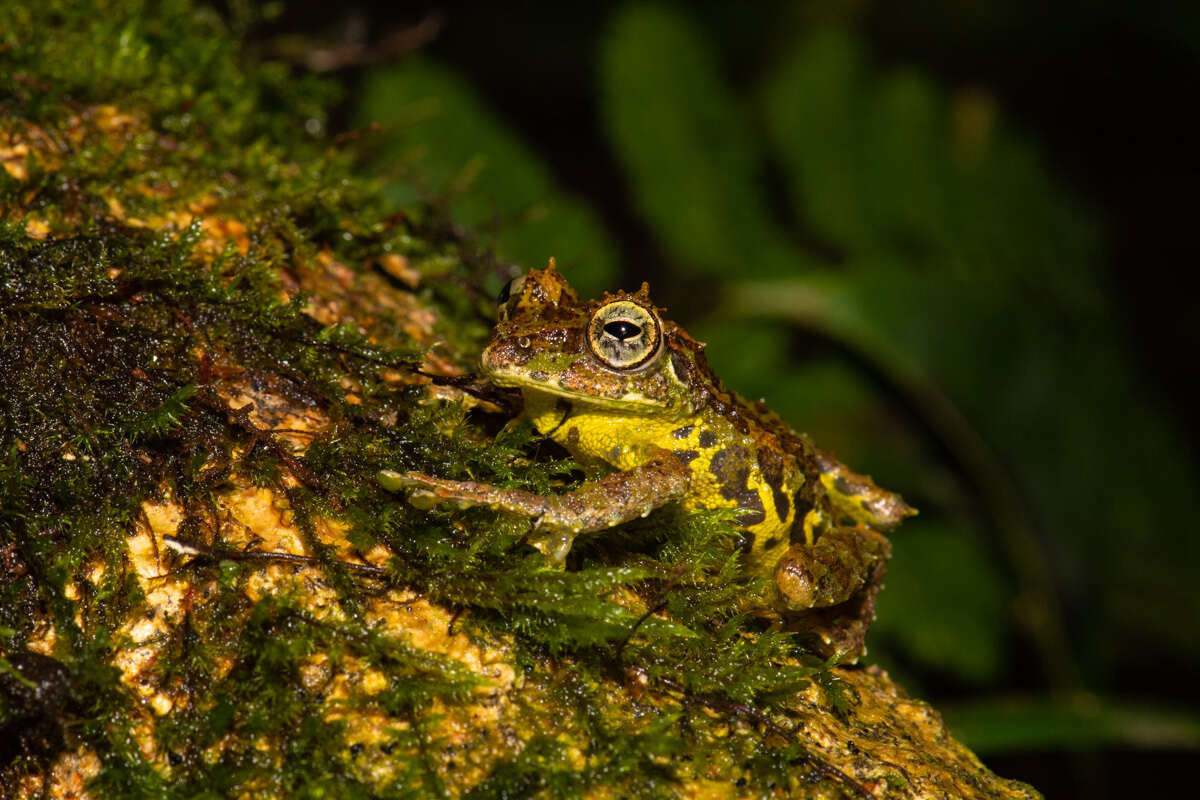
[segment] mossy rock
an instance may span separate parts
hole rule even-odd
[[[0,795],[65,797],[566,796],[1037,797],[1028,787],[992,776],[947,730],[929,705],[910,699],[879,670],[817,664],[788,638],[738,613],[745,592],[726,516],[663,510],[646,521],[580,542],[566,571],[552,570],[523,540],[521,522],[481,510],[419,511],[380,489],[378,469],[414,469],[547,491],[579,480],[578,467],[519,427],[506,427],[508,400],[470,375],[492,314],[484,285],[504,269],[435,215],[391,215],[373,186],[353,174],[353,155],[322,135],[328,87],[243,58],[236,39],[214,15],[181,3],[112,2],[0,8],[0,382],[3,386],[0,495]]]

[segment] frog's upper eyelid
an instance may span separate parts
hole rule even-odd
[[[497,305],[504,305],[513,295],[518,294],[521,290],[525,281],[526,275],[522,274],[508,281],[501,289],[497,298]]]

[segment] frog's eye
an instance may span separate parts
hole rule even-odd
[[[588,341],[593,353],[609,367],[622,370],[636,369],[647,364],[660,353],[662,340],[660,323],[655,315],[637,303],[622,300],[610,303],[597,310],[590,321],[588,329]]]
[[[497,300],[497,316],[500,321],[507,321],[511,315],[519,298],[526,276],[522,274],[506,283],[499,293]]]

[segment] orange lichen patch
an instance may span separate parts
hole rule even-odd
[[[317,538],[324,544],[333,548],[336,558],[346,563],[363,563],[380,567],[384,567],[392,554],[384,545],[377,544],[366,552],[360,550],[348,541],[346,535],[349,526],[342,521],[322,516],[312,522]]]
[[[298,408],[279,397],[263,392],[229,390],[220,392],[221,399],[231,411],[245,411],[249,423],[261,430],[270,431],[278,442],[283,442],[295,448],[301,454],[314,437],[328,426],[330,420],[317,408]]]
[[[888,678],[887,673],[877,667],[833,669],[839,691],[848,706],[846,713],[836,713],[827,691],[814,683],[796,697],[797,725],[794,732],[827,764],[838,769],[878,797],[964,797],[977,795],[981,775],[1004,791],[1003,797],[1034,799],[1038,796],[1028,786],[991,775],[972,752],[952,738],[939,714],[926,703],[910,698]]]
[[[366,601],[362,617],[375,634],[394,639],[411,649],[444,656],[481,680],[471,702],[422,710],[439,718],[429,734],[448,748],[475,746],[495,736],[495,724],[505,716],[517,675],[507,647],[480,645],[464,633],[452,630],[453,613],[412,592],[392,588]],[[367,745],[385,745],[393,738],[389,731],[406,729],[409,722],[372,708],[371,697],[390,687],[392,678],[357,658],[344,656],[334,660],[317,653],[303,670],[305,686],[319,687],[326,698],[326,718],[348,725],[348,742]],[[269,491],[243,490],[221,500],[228,519],[244,532],[225,537],[230,544],[239,539],[254,539],[257,549],[303,554],[299,531],[289,523],[289,514]],[[336,594],[316,567],[270,564],[257,571],[243,587],[252,601],[269,595],[303,597],[308,612],[318,619],[343,619],[344,612]],[[313,522],[320,538],[338,547],[339,558],[352,550],[339,535],[344,532],[344,525],[326,519]],[[388,556],[381,547],[369,560],[382,561]],[[372,771],[372,780],[386,780],[389,776],[377,770]],[[483,750],[494,755],[493,746]]]
[[[121,201],[110,193],[105,198],[107,209],[113,218],[133,227],[146,228],[157,230],[184,230],[198,221],[204,233],[197,243],[195,254],[202,260],[208,260],[221,253],[231,244],[239,254],[244,255],[249,251],[251,245],[247,225],[242,221],[216,213],[220,201],[211,194],[188,202],[181,207],[167,207],[157,213],[141,217],[129,215]],[[160,185],[153,187],[138,187],[139,191],[169,202],[171,189]]]
[[[22,182],[29,178],[28,164],[32,163],[39,169],[51,171],[62,166],[64,152],[82,145],[91,136],[100,136],[115,144],[120,144],[119,139],[127,139],[146,129],[145,121],[109,105],[87,107],[67,119],[65,123],[51,131],[40,125],[24,121],[4,125],[0,130],[0,164],[10,176]]]
[[[67,153],[85,146],[98,144],[122,158],[126,169],[135,169],[144,157],[138,147],[131,147],[139,136],[159,136],[159,142],[169,142],[158,134],[152,134],[144,119],[110,105],[86,108],[52,130],[30,123],[19,122],[0,127],[0,166],[12,177],[22,182],[29,179],[31,165],[38,170],[55,171],[62,167]],[[207,259],[215,256],[231,243],[240,254],[247,253],[251,245],[246,222],[218,213],[221,200],[213,193],[171,207],[170,201],[177,189],[161,181],[151,185],[140,185],[134,181],[123,189],[164,201],[165,207],[156,213],[140,217],[129,213],[115,188],[101,190],[100,196],[110,217],[131,226],[162,230],[182,230],[199,220],[205,233],[197,245],[197,254]],[[27,222],[28,235],[42,239],[51,233],[50,225],[39,220],[36,225]],[[79,223],[69,214],[62,211],[62,222]]]
[[[31,775],[24,778],[16,788],[16,797],[21,798],[32,798],[51,797],[57,800],[87,800],[94,796],[86,790],[88,782],[99,774],[102,763],[96,753],[88,750],[78,750],[61,754],[56,758],[47,775]]]
[[[31,164],[40,169],[52,169],[62,164],[62,147],[55,137],[50,135],[42,126],[26,122],[20,122],[11,126],[6,125],[0,129],[0,161],[9,175],[21,182],[29,179],[29,168]],[[56,132],[56,136],[61,136],[61,132]]]
[[[244,255],[250,250],[250,242],[247,232],[247,226],[238,220],[219,217],[204,217],[201,223],[207,235],[202,241],[207,254],[215,255],[223,251],[228,244],[232,243],[239,254]]]
[[[28,177],[27,160],[31,152],[29,144],[21,141],[11,142],[5,143],[0,143],[0,164],[10,176],[19,181],[25,181]]]
[[[216,497],[216,503],[221,520],[220,527],[221,542],[232,549],[241,549],[252,545],[256,550],[307,556],[303,533],[294,524],[294,516],[285,498],[267,488],[243,487]]]
[[[27,641],[26,646],[30,651],[43,655],[53,657],[59,638],[58,631],[47,617],[46,619],[40,620],[34,632]],[[66,589],[73,588],[70,583],[64,589],[64,596],[68,595]]]
[[[25,233],[29,236],[36,239],[43,239],[49,236],[51,228],[49,223],[41,219],[29,217],[25,221]]]
[[[310,295],[309,302],[304,309],[305,313],[323,325],[334,325],[350,318],[347,302],[348,290],[355,285],[357,273],[336,259],[327,248],[317,253],[315,262],[299,271],[303,273],[315,273],[305,276],[309,279],[297,287],[307,290],[309,281],[318,281],[330,291],[317,295]]]
[[[173,503],[145,502],[142,507],[142,519],[135,523],[134,534],[126,540],[129,554],[129,565],[136,575],[146,597],[145,612],[129,617],[119,629],[117,639],[122,645],[114,654],[113,663],[121,672],[123,682],[156,714],[163,715],[170,712],[183,697],[171,687],[161,687],[151,677],[151,670],[160,653],[162,642],[187,611],[195,588],[189,579],[171,574],[169,560],[164,560],[169,552],[162,537],[174,534],[182,520],[182,510]]]
[[[89,121],[99,130],[108,134],[116,134],[129,135],[146,128],[145,123],[140,117],[129,113],[112,105],[93,106],[79,117],[80,121]]]
[[[186,512],[170,499],[143,503],[142,513],[127,541],[130,568],[145,594],[145,601],[119,628],[113,664],[120,670],[122,681],[141,702],[146,721],[134,727],[135,739],[147,760],[166,772],[170,768],[154,740],[154,718],[180,712],[190,701],[182,687],[163,684],[154,668],[172,634],[188,613],[197,611],[213,593],[211,586],[197,585],[193,571],[179,569],[182,557],[168,546],[166,539],[178,534]],[[501,743],[498,724],[506,717],[517,676],[507,645],[481,643],[453,628],[454,614],[410,591],[389,588],[365,601],[361,617],[375,635],[393,639],[405,649],[433,654],[480,680],[469,701],[452,705],[435,703],[421,711],[421,716],[437,714],[428,734],[445,747],[447,755],[465,749],[479,749],[471,756],[460,752],[456,763],[464,769],[473,761],[474,780],[481,780]],[[391,687],[394,678],[357,656],[314,653],[302,669],[304,686],[325,698],[326,718],[347,725],[347,743],[391,747],[397,733],[408,729],[412,720],[392,716],[373,704],[372,698]],[[307,555],[303,535],[286,500],[274,491],[243,485],[215,497],[213,540],[227,549]],[[308,613],[320,620],[345,621],[345,611],[318,566],[268,562],[248,576],[241,590],[251,603],[269,597],[301,598]],[[344,539],[345,525],[331,520],[313,520],[318,537],[336,547],[339,558],[352,556],[353,550]],[[364,776],[380,782],[393,779],[391,762],[384,758],[379,765],[362,762]],[[215,663],[213,679],[224,677],[232,664]],[[380,547],[368,556],[379,563],[388,557]],[[263,741],[265,752],[277,752],[282,745]],[[92,569],[89,579],[100,580],[104,570]],[[364,585],[364,594],[379,589]]]
[[[381,271],[352,269],[338,261],[331,252],[323,249],[312,263],[293,269],[294,287],[288,287],[290,291],[304,291],[311,299],[304,312],[322,324],[331,325],[352,322],[373,341],[381,342],[394,341],[396,336],[393,319],[383,323],[383,314],[394,315],[394,320],[399,320],[401,333],[420,345],[431,349],[440,343],[436,329],[438,314],[411,292],[397,291]],[[422,369],[435,374],[460,375],[467,371],[446,355],[431,350],[427,351]],[[411,373],[399,373],[400,380],[411,382]]]
[[[425,599],[418,594],[397,590],[391,590],[384,595],[373,599],[366,607],[366,617],[371,623],[381,625],[381,630],[403,632],[408,640],[416,649],[446,655],[485,680],[475,693],[484,697],[491,697],[512,687],[516,674],[510,662],[508,649],[495,641],[491,647],[485,647],[477,643],[464,633],[455,631],[450,627],[455,617],[450,611]]]
[[[412,268],[408,259],[402,255],[393,253],[388,253],[377,259],[377,263],[383,271],[411,289],[416,289],[420,282],[421,274]]]

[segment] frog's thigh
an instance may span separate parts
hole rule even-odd
[[[885,536],[864,526],[833,528],[824,532],[813,545],[796,544],[780,559],[775,572],[776,584],[788,608],[796,611],[839,604],[847,600],[868,582],[877,569],[890,555],[890,544]]]

